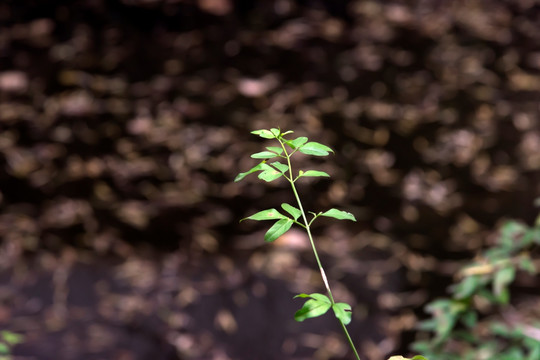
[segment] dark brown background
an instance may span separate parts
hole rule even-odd
[[[460,262],[490,243],[492,228],[510,216],[532,222],[537,212],[532,203],[540,193],[540,126],[538,117],[540,81],[540,11],[533,1],[247,1],[217,0],[181,1],[12,1],[0,3],[0,327],[27,335],[25,343],[14,350],[19,359],[350,359],[338,326],[330,316],[297,324],[291,317],[302,301],[291,299],[296,293],[323,290],[304,234],[294,230],[271,245],[262,243],[266,224],[237,221],[258,210],[292,201],[292,195],[283,183],[262,184],[253,175],[240,183],[231,183],[236,174],[256,164],[248,155],[262,149],[264,142],[248,133],[253,129],[279,127],[330,145],[337,153],[325,159],[298,158],[299,165],[328,171],[333,179],[304,182],[299,189],[310,211],[336,207],[355,213],[358,223],[321,220],[314,230],[338,300],[353,303],[354,319],[349,329],[363,356],[376,360],[396,351],[404,354],[415,335],[414,326],[425,302],[443,294]],[[517,288],[519,293],[534,293],[534,284]]]

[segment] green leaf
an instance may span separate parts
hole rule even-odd
[[[276,161],[270,164],[277,169],[282,173],[286,172],[289,168],[288,166],[282,163]]]
[[[480,276],[476,275],[471,275],[464,278],[461,282],[457,284],[453,290],[455,299],[463,299],[472,296],[478,287],[482,285]]]
[[[315,293],[309,294],[302,293],[292,297],[295,298],[312,298],[319,301],[327,302],[331,303],[330,299],[325,295],[319,293]]]
[[[301,211],[298,209],[286,203],[281,204],[281,206],[284,210],[292,216],[293,216],[294,220],[297,220],[301,215]]]
[[[530,228],[522,238],[520,242],[521,242],[521,247],[526,247],[534,243],[539,244],[540,244],[540,228]]]
[[[286,140],[285,143],[291,147],[293,149],[297,149],[303,145],[308,141],[308,138],[306,137],[299,137],[293,140]]]
[[[506,247],[513,247],[519,238],[526,232],[527,228],[524,224],[516,221],[508,221],[502,226],[500,236],[498,242],[502,245]]]
[[[507,286],[514,280],[515,276],[515,268],[510,266],[501,269],[496,272],[494,276],[493,283],[493,291],[496,296],[500,297],[503,293]]]
[[[283,152],[283,148],[279,147],[275,147],[271,146],[272,147],[266,147],[267,150],[274,152],[278,154],[281,154]]]
[[[436,323],[434,330],[436,334],[434,341],[435,343],[439,344],[447,339],[454,327],[459,316],[462,312],[466,311],[467,307],[463,301],[459,301],[447,299],[440,299],[429,303],[426,307],[426,311],[432,314]]]
[[[271,128],[270,130],[271,132],[276,138],[280,136],[281,132],[280,130],[275,128]]]
[[[287,219],[282,219],[276,222],[266,233],[263,239],[267,242],[271,242],[277,239],[278,238],[291,228],[293,221],[292,219],[286,218]]]
[[[469,310],[462,315],[461,320],[462,323],[469,328],[473,328],[477,323],[478,319],[478,315],[476,311],[474,310]]]
[[[6,343],[10,345],[15,345],[20,343],[23,342],[24,336],[10,331],[2,331],[0,332],[1,336]]]
[[[356,220],[353,214],[333,208],[319,215],[323,216],[335,218],[341,220],[347,220],[356,221]]]
[[[263,180],[267,182],[271,182],[284,175],[281,172],[272,168],[269,169],[262,172],[258,175],[258,178]]]
[[[240,222],[246,220],[254,220],[258,221],[263,220],[288,219],[285,215],[283,215],[277,210],[275,208],[263,210],[252,215],[248,217],[241,219]]]
[[[531,344],[531,346],[529,346],[529,353],[527,359],[528,360],[535,360],[540,358],[540,342],[536,341],[535,340],[535,344]]]
[[[330,175],[325,172],[321,171],[312,170],[308,170],[300,174],[301,177],[309,176],[307,177],[330,177]]]
[[[417,355],[415,356],[410,360],[428,360],[427,358],[421,355]]]
[[[300,294],[295,297],[309,297],[310,299],[305,302],[302,308],[295,313],[294,317],[296,321],[301,322],[309,318],[312,318],[320,316],[324,314],[329,310],[332,305],[329,299],[324,295],[315,293],[310,295],[304,294]]]
[[[0,343],[0,354],[2,355],[6,355],[10,353],[10,349],[9,346],[3,343]]]
[[[268,159],[280,156],[275,153],[270,151],[263,151],[261,152],[255,153],[251,155],[251,158],[260,159]]]
[[[264,129],[260,129],[262,130],[256,130],[251,132],[251,133],[267,139],[271,139],[275,138],[275,137],[271,131]]]
[[[524,256],[520,258],[519,263],[519,268],[522,270],[526,271],[532,275],[535,275],[537,271],[533,261],[532,260],[529,256]]]
[[[299,148],[299,151],[305,154],[317,156],[325,156],[329,154],[329,152],[333,152],[333,150],[327,146],[316,142],[309,142]]]
[[[351,321],[352,314],[350,305],[346,303],[336,303],[332,305],[332,308],[336,317],[345,325],[348,325]]]
[[[285,132],[284,132],[280,135],[282,136],[293,133],[295,132],[290,130]]]
[[[246,176],[257,171],[264,170],[270,168],[269,165],[265,164],[264,160],[263,162],[260,163],[246,172],[238,174],[235,179],[234,182],[237,182],[241,180]]]

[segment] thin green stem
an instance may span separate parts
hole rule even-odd
[[[344,323],[340,320],[338,319],[346,336],[350,346],[353,351],[355,356],[357,360],[360,360],[360,358],[355,346]]]
[[[300,210],[305,226],[303,226],[306,231],[318,266],[326,289],[330,300],[333,306],[335,303],[332,292],[323,267],[321,262],[310,230],[310,226],[313,221],[319,215],[315,215],[311,221],[308,221],[299,195],[295,185],[297,178],[293,180],[293,176],[292,167],[290,159],[294,151],[289,155],[285,146],[281,139],[278,139],[284,151],[286,157],[289,170],[289,178],[286,177],[290,184]],[[357,360],[361,360],[354,344],[344,323],[338,318],[339,323],[340,323],[349,343],[350,346],[354,353]]]

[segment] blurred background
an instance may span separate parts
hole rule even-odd
[[[283,182],[262,183],[253,175],[236,184],[233,177],[257,164],[249,155],[268,145],[249,131],[277,126],[331,146],[337,153],[325,159],[298,158],[298,166],[327,171],[333,178],[303,182],[298,188],[308,210],[317,211],[335,207],[354,213],[358,223],[321,220],[313,229],[337,299],[353,304],[353,320],[349,329],[363,357],[379,360],[391,353],[407,354],[426,302],[444,294],[459,264],[489,244],[494,227],[504,219],[517,218],[531,224],[537,214],[533,201],[540,193],[540,6],[533,0],[484,1],[262,0],[132,0],[28,1],[3,0],[0,11],[0,328],[26,335],[24,343],[13,349],[17,359],[116,359],[120,360],[171,359],[220,360],[351,359],[339,326],[331,316],[295,323],[292,317],[303,301],[291,299],[296,293],[324,291],[304,233],[293,229],[271,245],[262,241],[267,223],[237,221],[257,211],[293,201],[292,195]],[[530,284],[519,289],[537,295],[538,284]]]

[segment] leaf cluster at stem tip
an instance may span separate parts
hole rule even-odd
[[[264,159],[251,169],[238,175],[234,181],[239,181],[251,173],[259,172],[258,177],[267,182],[273,181],[281,177],[285,178],[292,186],[301,177],[330,177],[326,172],[315,170],[300,170],[297,176],[293,178],[290,158],[296,151],[306,154],[316,156],[326,156],[334,151],[327,146],[316,142],[309,142],[307,137],[298,137],[294,139],[287,139],[283,136],[293,133],[292,131],[283,132],[275,127],[269,130],[263,129],[251,132],[265,139],[272,139],[277,140],[280,146],[268,146],[265,151],[259,152],[251,155],[252,159]],[[253,220],[257,221],[266,220],[277,220],[264,235],[264,240],[268,242],[274,241],[290,229],[294,223],[304,228],[309,227],[314,220],[321,216],[344,220],[356,221],[354,215],[348,212],[336,209],[331,209],[324,212],[312,213],[313,217],[310,222],[303,223],[297,220],[302,216],[302,210],[284,202],[281,207],[288,215],[282,214],[275,208],[263,210],[241,220]],[[276,161],[267,162],[275,157]],[[281,158],[286,162],[279,162]]]
[[[246,172],[238,174],[234,181],[238,182],[248,175],[255,172],[260,171],[258,177],[267,182],[271,182],[283,176],[290,181],[295,181],[299,178],[304,177],[330,177],[326,172],[314,170],[300,170],[296,177],[292,179],[293,174],[289,170],[289,165],[278,161],[267,162],[271,159],[279,160],[283,159],[289,162],[290,157],[297,151],[307,155],[318,156],[326,156],[334,152],[331,148],[318,142],[308,141],[308,137],[298,137],[294,139],[286,139],[285,136],[294,132],[290,131],[283,132],[275,128],[268,130],[264,129],[252,131],[253,134],[265,139],[274,139],[278,141],[280,146],[272,146],[266,147],[266,150],[252,154],[251,157],[255,159],[261,159],[262,161],[254,167]]]

